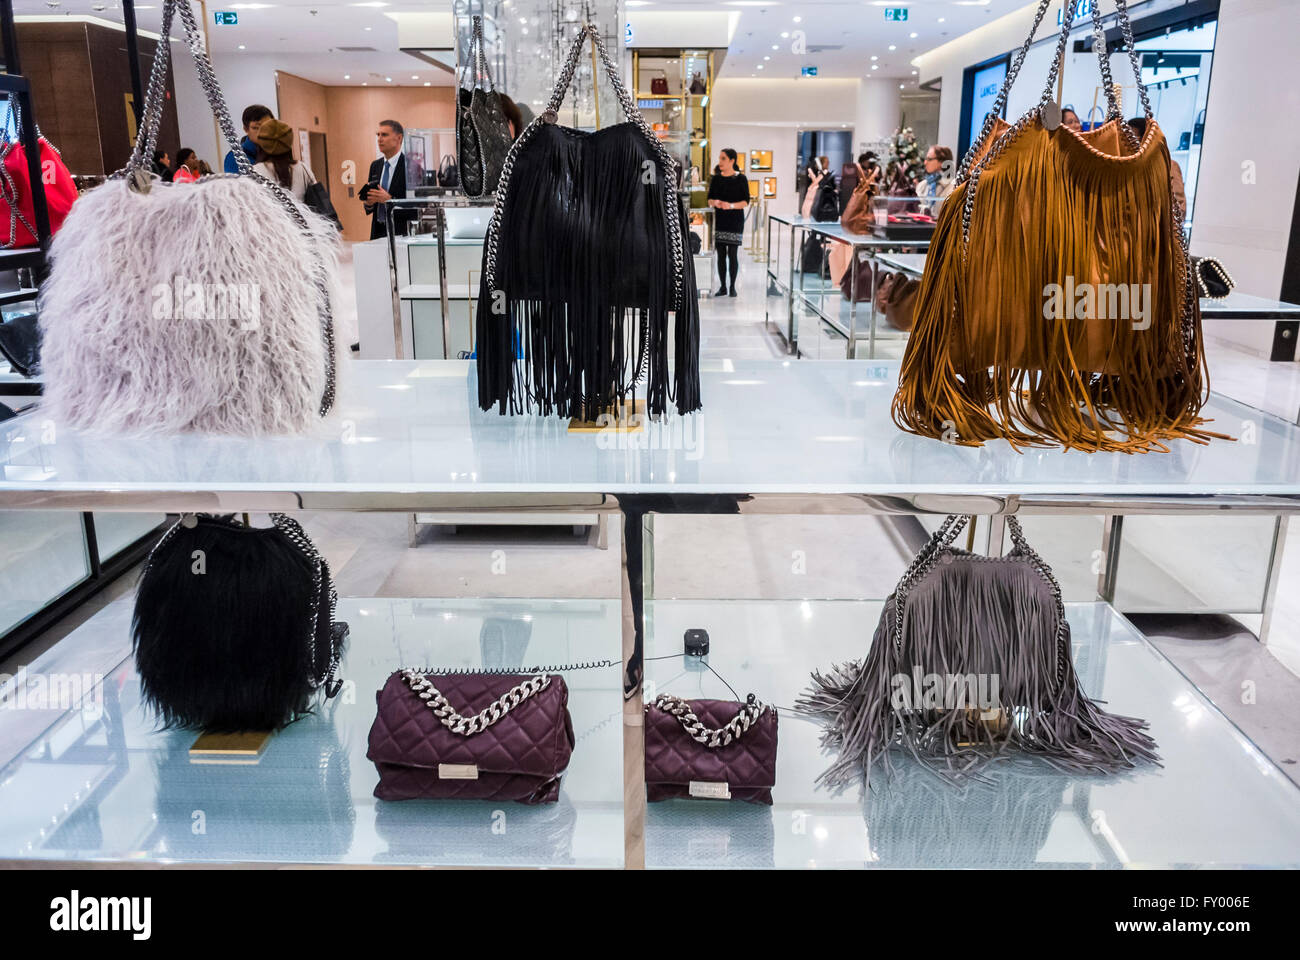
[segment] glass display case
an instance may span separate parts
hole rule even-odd
[[[707,182],[713,165],[710,158],[711,98],[714,70],[714,51],[705,49],[653,50],[633,49],[633,75],[637,105],[646,119],[682,165],[687,185],[702,184],[707,192]]]
[[[917,241],[930,240],[943,202],[943,197],[927,198],[915,196],[877,196],[872,199],[872,236],[881,239],[904,241]]]

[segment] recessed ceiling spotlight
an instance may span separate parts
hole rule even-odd
[[[345,74],[343,78],[343,79],[348,80],[350,80],[350,74]]]
[[[385,77],[385,81],[390,83],[392,82],[392,78],[390,77]]]
[[[239,44],[238,47],[239,50],[244,50],[246,49],[246,45],[242,44]]]
[[[896,49],[896,45],[894,44],[890,44],[887,48],[891,51],[895,51]]]
[[[919,71],[917,70],[912,70],[911,73],[913,76],[918,75]]]
[[[874,70],[880,69],[878,64],[872,64],[871,69]]]
[[[765,61],[770,61],[771,58],[770,55],[765,55],[764,58]]]
[[[771,48],[773,50],[777,50],[779,49],[779,45],[773,44]]]
[[[875,61],[879,59],[877,55],[872,55],[870,58],[871,61]]]
[[[901,83],[899,85],[899,89],[901,90],[905,88],[905,85]]]
[[[756,69],[760,70],[764,69],[764,68],[763,64],[758,64],[760,65],[757,65]]]
[[[910,38],[914,39],[918,37],[918,33],[916,32],[912,32],[909,34]]]
[[[373,27],[367,26],[363,29],[366,31],[371,31]]]
[[[423,85],[426,87],[428,87],[432,85],[430,81],[425,81]]]
[[[412,75],[411,78],[413,80],[417,80],[419,79],[418,75]]]
[[[939,23],[943,23],[945,22],[945,18],[943,17],[939,17],[937,22]]]
[[[796,23],[800,23],[802,20],[802,16],[795,16],[791,19]]]
[[[784,31],[779,35],[783,38],[789,38],[790,34],[789,31]]]

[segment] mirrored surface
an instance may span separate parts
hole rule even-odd
[[[992,767],[990,784],[954,789],[901,757],[893,780],[875,779],[869,798],[853,788],[835,796],[815,786],[815,778],[830,762],[819,746],[820,728],[788,711],[814,670],[865,656],[882,604],[842,601],[656,601],[652,604],[647,659],[647,675],[655,690],[689,698],[733,699],[728,682],[741,699],[749,693],[780,708],[776,785],[771,808],[727,801],[673,800],[648,805],[646,865],[657,867],[1049,867],[1300,866],[1300,791],[1124,619],[1103,604],[1069,604],[1076,670],[1086,692],[1106,701],[1111,711],[1147,719],[1165,765],[1144,767],[1119,777],[1065,776],[1036,761],[1006,762]],[[709,670],[678,655],[687,628],[705,628],[710,634]]]
[[[702,365],[703,411],[647,424],[643,430],[570,433],[567,419],[502,415],[477,409],[477,377],[471,361],[357,361],[345,364],[337,411],[310,436],[253,440],[204,436],[127,438],[87,436],[42,420],[39,411],[0,425],[0,506],[7,491],[292,491],[317,494],[407,492],[540,492],[911,493],[1300,494],[1300,427],[1215,395],[1203,410],[1213,428],[1241,437],[1241,442],[1173,442],[1169,453],[1132,455],[1053,450],[1014,451],[1002,440],[971,449],[899,432],[889,415],[899,367],[897,361],[721,361]]]
[[[378,801],[372,795],[378,775],[365,753],[378,690],[392,670],[411,665],[459,668],[565,664],[619,656],[619,604],[607,601],[341,600],[338,617],[351,625],[350,648],[339,672],[346,682],[338,698],[277,734],[256,763],[197,763],[188,754],[196,733],[160,730],[141,703],[138,679],[128,658],[95,677],[90,671],[103,647],[129,648],[130,601],[114,601],[20,677],[23,691],[10,686],[1,693],[0,732],[31,717],[43,718],[38,734],[0,768],[0,860],[227,861],[310,863],[619,867],[623,858],[621,695],[618,666],[568,672],[569,706],[577,742],[556,804],[532,806],[498,802]],[[75,669],[77,685],[66,682]]]

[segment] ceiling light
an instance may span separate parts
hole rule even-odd
[[[349,6],[367,8],[381,8],[390,5],[382,0],[367,0],[367,2],[357,2],[349,4]]]
[[[385,81],[390,83],[392,82],[392,78],[390,77],[385,77]]]
[[[871,61],[875,61],[879,59],[877,55],[872,55],[870,58]]]
[[[432,85],[430,81],[425,81],[423,85],[426,87],[428,87]]]
[[[795,16],[791,19],[796,23],[800,23],[802,20],[802,16]]]
[[[239,44],[238,47],[239,50],[244,50],[246,49],[246,45],[242,44]]]
[[[901,83],[899,85],[899,89],[901,90],[905,88],[905,85]]]
[[[911,72],[913,76],[918,75],[919,70],[912,70]]]
[[[527,25],[527,21],[528,22],[526,17],[521,17],[519,21],[521,25]]]
[[[888,48],[891,52],[896,50],[896,45],[894,44],[890,44]]]
[[[914,32],[909,33],[910,38],[914,39],[918,37],[918,33]]]
[[[764,69],[764,68],[763,64],[758,64],[760,65],[757,65],[756,69],[760,70]]]
[[[939,17],[937,22],[939,23],[943,23],[945,22],[945,18],[943,17]]]
[[[773,44],[771,48],[773,50],[777,50],[779,49],[779,45]]]
[[[878,64],[872,64],[871,67],[872,70],[876,70],[880,68]]]
[[[363,29],[366,31],[371,31],[373,27],[367,26]]]
[[[412,75],[410,79],[417,80],[419,79],[418,75]]]
[[[765,61],[770,61],[771,58],[770,55],[765,55],[764,58]]]
[[[361,84],[363,87],[368,86],[368,83],[366,82],[362,82],[362,84]]]
[[[343,79],[348,80],[350,80],[350,74],[345,74],[343,78]]]
[[[789,38],[790,34],[789,31],[784,31],[779,35],[783,38]]]

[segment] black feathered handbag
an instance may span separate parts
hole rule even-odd
[[[687,218],[677,192],[680,168],[636,108],[607,53],[597,28],[588,22],[575,40],[546,111],[527,126],[507,155],[485,244],[476,322],[476,355],[480,408],[513,413],[533,412],[588,420],[636,396],[642,381],[649,415],[666,414],[670,403],[683,415],[700,408],[698,294],[691,257],[686,250]],[[592,38],[628,121],[592,132],[559,126],[557,116],[587,36]]]
[[[165,533],[148,558],[138,584],[132,625],[134,654],[145,701],[169,727],[187,727],[213,732],[278,730],[309,711],[317,690],[332,698],[342,685],[335,677],[348,632],[348,624],[333,622],[336,597],[328,566],[297,522],[282,514],[272,514],[273,527],[255,528],[228,516],[186,514]]]

